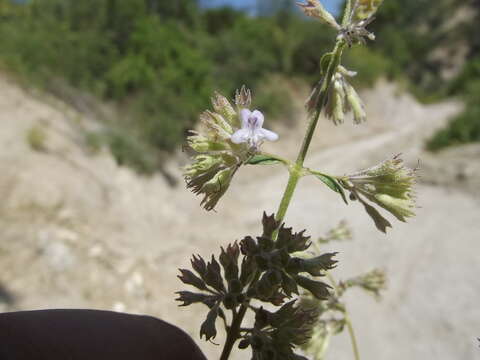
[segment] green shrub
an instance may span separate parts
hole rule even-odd
[[[131,167],[139,173],[148,175],[153,173],[157,170],[159,165],[157,161],[156,152],[146,144],[130,134],[126,132],[118,131],[110,131],[103,136],[105,136],[105,140],[108,144],[113,155],[119,165]]]
[[[431,151],[437,151],[446,147],[473,142],[480,142],[480,105],[472,105],[461,114],[453,119],[447,127],[437,132],[427,143],[427,149]]]
[[[470,78],[471,80],[463,84],[464,92],[462,92],[466,107],[463,113],[452,119],[452,120],[447,127],[437,132],[427,143],[427,149],[434,151],[450,146],[474,142],[480,142],[480,104],[478,100],[480,92],[480,79]]]

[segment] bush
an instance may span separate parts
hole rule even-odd
[[[439,131],[427,142],[427,149],[431,151],[437,151],[446,147],[473,142],[480,142],[480,105],[470,107],[460,115],[454,118],[446,128]]]
[[[146,144],[126,132],[116,131],[111,131],[105,134],[105,140],[108,144],[114,157],[119,165],[130,167],[142,174],[153,174],[158,169],[158,165],[156,157],[156,152]]]
[[[480,142],[480,104],[478,101],[478,95],[480,92],[480,80],[473,80],[464,85],[465,90],[464,97],[466,101],[466,108],[463,113],[453,119],[446,128],[439,131],[427,142],[427,149],[431,151],[436,151],[446,147],[451,146],[474,142]]]

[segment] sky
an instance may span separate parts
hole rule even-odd
[[[256,0],[200,0],[204,5],[213,7],[225,5],[230,5],[242,9],[252,9],[255,5]],[[322,2],[326,9],[334,13],[338,13],[338,7],[342,0],[323,0]]]

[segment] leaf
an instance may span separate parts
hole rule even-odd
[[[311,173],[314,175],[332,190],[335,192],[339,193],[346,204],[348,205],[348,203],[343,189],[336,180],[332,177],[327,175],[312,171]]]
[[[270,155],[260,154],[256,154],[258,155],[255,155],[246,162],[246,164],[253,165],[272,165],[281,163],[285,163],[284,160],[279,159]]]

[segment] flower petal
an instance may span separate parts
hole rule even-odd
[[[254,117],[257,119],[256,125],[256,128],[262,128],[264,121],[264,117],[263,113],[257,110],[254,110],[251,114],[251,115],[249,116]]]
[[[250,133],[248,129],[244,128],[237,130],[231,137],[231,141],[236,144],[244,143],[248,141]]]
[[[262,139],[266,139],[270,141],[277,141],[279,137],[275,132],[266,129],[260,128],[262,129],[257,129],[256,132],[260,135]]]
[[[250,110],[245,108],[240,111],[240,115],[242,122],[242,128],[247,128],[248,126],[248,121],[252,113]]]

